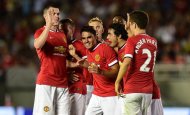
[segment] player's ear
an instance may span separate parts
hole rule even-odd
[[[135,28],[137,28],[138,27],[136,23],[134,23]]]
[[[117,37],[120,39],[121,39],[121,34]]]

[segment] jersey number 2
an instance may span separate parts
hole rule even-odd
[[[147,49],[143,49],[142,52],[142,54],[147,54],[147,58],[144,63],[140,68],[140,71],[145,72],[149,72],[150,71],[150,67],[148,67],[149,64],[152,58],[152,56],[150,50]],[[155,63],[156,55],[156,50],[154,53],[154,57],[153,60],[154,58],[152,70],[153,73]]]

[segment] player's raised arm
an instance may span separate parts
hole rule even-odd
[[[44,15],[43,15],[45,19],[46,23],[46,26],[42,33],[41,33],[39,37],[34,40],[34,47],[37,49],[41,49],[44,45],[48,36],[49,31],[53,24],[52,20],[53,16],[53,15],[57,15],[54,13],[54,9],[50,7],[49,9],[45,9],[44,11]]]

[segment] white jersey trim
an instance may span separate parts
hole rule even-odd
[[[91,51],[93,51],[102,43],[98,43],[98,45]]]
[[[117,63],[118,61],[119,60],[115,60],[107,65],[109,66],[109,67]]]
[[[87,56],[83,56],[82,59],[87,59]]]
[[[124,57],[127,58],[125,57],[133,58],[133,55],[129,54],[125,54]]]

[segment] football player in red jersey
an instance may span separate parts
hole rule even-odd
[[[96,36],[98,37],[96,37],[98,41],[104,43],[105,41],[103,40],[103,36],[104,30],[103,23],[101,19],[97,17],[93,17],[95,18],[91,18],[88,22],[88,25],[93,27],[96,32]],[[83,72],[86,74],[87,82],[87,88],[86,103],[87,107],[89,103],[89,102],[91,98],[94,87],[93,84],[93,79],[92,74],[87,71],[86,70],[86,69],[84,69],[85,71]],[[83,57],[86,58],[88,57]]]
[[[59,8],[56,5],[52,4],[51,5],[45,8],[44,11],[43,15],[45,19],[46,25],[37,30],[36,31],[34,35],[35,40],[34,41],[34,46],[35,48],[41,64],[40,71],[39,71],[36,83],[35,98],[34,104],[33,115],[69,115],[70,109],[70,105],[68,88],[68,84],[66,66],[66,60],[67,42],[66,37],[64,33],[59,31],[58,26],[59,24],[60,12]]]
[[[86,86],[86,82],[85,78],[83,74],[83,69],[82,67],[78,67],[70,68],[70,66],[69,65],[67,71],[69,75],[69,89],[71,104],[71,115],[83,115],[85,114],[86,102],[85,104],[86,98],[86,93],[87,95]],[[62,19],[60,22],[60,30],[64,30],[62,31],[66,34],[69,46],[70,47],[74,47],[76,51],[74,52],[78,55],[76,56],[81,56],[78,58],[85,56],[86,56],[86,49],[81,41],[74,38],[75,25],[73,21],[71,19],[67,18],[66,19]],[[77,60],[73,57],[71,56],[73,55],[67,55],[68,63],[72,62],[75,63],[76,63]],[[70,48],[69,47],[69,52],[70,50]],[[71,45],[73,46],[70,46]]]
[[[129,25],[128,29],[129,29],[133,36],[129,38],[128,38],[125,49],[124,61],[120,68],[115,85],[115,90],[118,95],[122,94],[121,93],[120,90],[119,85],[123,77],[125,77],[124,92],[123,91],[125,98],[122,100],[124,101],[122,109],[123,114],[127,115],[130,114],[137,115],[140,113],[144,114],[142,115],[147,115],[148,108],[151,102],[153,89],[154,69],[155,62],[157,50],[157,40],[154,38],[146,34],[146,27],[148,23],[149,19],[148,14],[142,11],[133,11],[129,16],[128,25]]]
[[[153,87],[152,98],[151,105],[149,107],[148,111],[148,115],[163,115],[163,107],[161,97],[160,89],[155,80],[154,78],[153,83]],[[129,23],[125,23],[125,28],[127,32],[129,37],[132,37],[133,35],[130,29],[129,28]],[[127,12],[127,21],[129,21],[129,15]]]
[[[114,89],[114,84],[119,67],[115,51],[109,46],[107,44],[101,43],[98,42],[96,36],[96,31],[90,26],[85,26],[81,29],[82,41],[83,43],[88,50],[87,51],[87,59],[88,63],[83,60],[82,60],[78,62],[81,66],[88,67],[89,72],[93,74],[93,80],[94,90],[90,101],[85,114],[88,115],[95,115],[99,114],[110,115],[115,115],[116,109],[116,107],[118,103],[118,99],[115,92],[113,91]]]
[[[110,46],[116,50],[117,48],[117,55],[119,63],[120,67],[122,63],[124,58],[124,54],[126,43],[127,37],[128,39],[127,33],[125,29],[123,24],[119,23],[115,23],[111,24],[108,28],[108,31],[107,40]],[[123,99],[119,98],[118,111],[117,115],[120,115],[121,113],[121,106],[122,100]],[[121,82],[121,85],[123,91],[123,84],[125,83]]]

